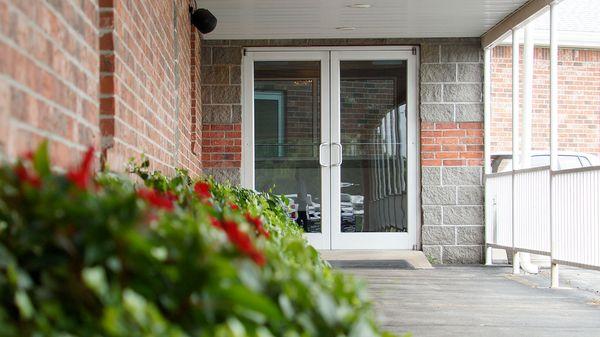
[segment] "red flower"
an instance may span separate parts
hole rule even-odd
[[[36,188],[40,188],[41,186],[41,180],[35,173],[31,173],[22,163],[18,163],[14,170],[19,179],[20,180],[27,183]]]
[[[257,265],[262,266],[266,265],[266,259],[262,253],[260,253],[252,243],[250,236],[245,233],[239,229],[238,224],[232,221],[225,221],[220,223],[223,229],[227,235],[229,240],[242,252],[251,258]]]
[[[255,250],[250,253],[250,258],[258,265],[262,267],[263,266],[266,264],[266,259],[264,255],[256,250]]]
[[[164,195],[165,197],[173,202],[177,201],[178,198],[177,195],[170,191],[167,191]]]
[[[231,202],[228,202],[228,204],[232,211],[233,210],[238,210],[239,208],[239,206]]]
[[[217,219],[213,217],[210,217],[211,224],[216,228],[223,229],[223,227],[220,221]]]
[[[194,186],[194,190],[196,194],[199,198],[203,200],[208,199],[212,197],[212,195],[210,191],[210,184],[206,183],[207,182],[198,181]]]
[[[34,159],[34,155],[33,151],[29,151],[25,153],[22,156],[22,158],[24,158],[30,161],[33,161]]]
[[[67,179],[77,186],[81,189],[86,189],[88,185],[91,175],[92,175],[91,168],[94,152],[93,147],[89,147],[85,154],[83,159],[79,167],[69,170],[66,175]]]
[[[164,195],[160,193],[153,189],[142,189],[137,192],[138,196],[146,201],[150,204],[156,207],[170,211],[174,210],[174,205],[173,201],[175,196],[169,192]]]
[[[270,237],[270,233],[263,227],[263,223],[260,217],[253,217],[250,213],[246,213],[246,219],[249,223],[254,224],[255,227],[259,234],[263,235],[264,237],[268,238]]]

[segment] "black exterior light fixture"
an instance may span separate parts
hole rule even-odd
[[[210,33],[216,28],[217,24],[217,19],[208,9],[202,8],[198,9],[191,6],[190,7],[191,21],[192,25],[198,29],[201,33],[206,34]],[[196,1],[193,1],[194,5],[196,5]]]

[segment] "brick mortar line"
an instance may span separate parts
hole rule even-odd
[[[70,147],[73,147],[83,151],[88,147],[81,144],[71,141],[52,132],[38,128],[28,123],[23,122],[20,120],[10,115],[9,123],[19,129],[25,130],[36,134],[50,140],[61,143]]]
[[[151,125],[148,119],[144,118],[139,111],[133,109],[124,99],[123,101],[122,95],[114,95],[115,103],[122,103],[125,108],[135,114],[141,120],[149,124],[154,130],[158,126],[163,127],[169,132],[174,134],[175,129],[170,127],[168,123],[162,119],[156,116],[158,112],[151,109],[147,106],[145,106],[147,111],[151,111],[155,113],[151,115],[153,115],[161,123],[157,125]],[[130,92],[136,96],[134,92],[128,86],[124,85]],[[160,135],[168,139],[164,133],[159,132]],[[165,115],[170,116],[166,112]],[[139,101],[139,97],[135,97],[138,99]],[[165,110],[164,108],[160,110]]]
[[[175,89],[167,87],[173,85],[168,81],[162,81],[163,85],[155,85],[155,81],[150,81],[150,86],[141,85],[143,82],[126,61],[126,60],[121,57],[119,53],[114,52],[115,58],[115,67],[114,76],[120,79],[122,83],[128,87],[133,92],[123,79],[116,70],[117,62],[126,70],[131,77],[140,84],[140,88],[143,88],[147,92],[154,92],[158,94],[154,95],[148,95],[151,101],[159,105],[163,104],[158,104],[160,99],[164,99],[169,109],[174,109],[167,96],[162,93],[171,93]],[[165,79],[163,75],[156,73],[149,73],[143,69],[142,73],[149,79],[161,78]],[[141,69],[145,68],[143,64],[139,63]],[[146,105],[146,100],[142,100],[143,104]],[[132,53],[128,54],[133,57]],[[158,75],[156,76],[150,76],[152,75]]]
[[[175,98],[174,96],[175,110],[175,137],[172,156],[174,165],[179,164],[180,138],[180,92],[181,88],[180,73],[182,66],[179,60],[179,42],[178,38],[179,34],[178,27],[178,17],[177,6],[175,2],[177,0],[172,0],[173,12],[172,10],[173,18],[173,25],[172,29],[173,39],[173,72],[175,91],[174,89]]]
[[[154,41],[154,45],[162,44],[162,48],[159,50],[168,50],[167,45],[165,41],[167,39],[159,39],[158,42],[153,33],[150,37]],[[149,17],[148,10],[143,16],[141,12],[139,6],[134,6],[133,9],[136,14],[137,12],[138,17]],[[148,26],[146,20],[141,20],[141,24],[144,28],[145,31],[152,31]],[[143,33],[144,31],[137,29],[139,24],[135,24],[135,29],[138,30],[139,36],[145,36]],[[162,36],[169,37],[168,31],[162,28],[163,34]],[[132,13],[125,7],[125,12],[127,12],[130,18],[133,18]],[[160,25],[157,27],[155,27],[157,31],[161,27]],[[142,8],[147,9],[145,6]],[[184,8],[188,8],[185,5]],[[166,27],[167,25],[162,26]]]
[[[131,146],[129,143],[124,142],[121,138],[117,137],[114,137],[113,140],[126,148],[130,150],[141,155],[147,156],[150,159],[154,160],[154,161],[172,169],[174,168],[174,166],[163,161],[151,154],[146,153],[140,149],[136,147]]]
[[[33,90],[27,86],[19,82],[4,74],[0,74],[0,79],[1,79],[10,85],[45,103],[46,104],[58,110],[82,124],[89,127],[93,130],[97,130],[99,129],[98,125],[93,124],[88,121],[84,118],[82,114],[80,115],[53,101],[48,99],[37,92]]]
[[[85,46],[83,47],[86,48],[94,54],[96,54],[96,51],[94,47],[88,44],[78,32],[74,30],[72,26],[66,21],[64,17],[57,12],[52,6],[46,6],[50,12],[52,12],[57,18],[72,35],[74,35],[76,40],[80,40],[78,41]],[[93,29],[96,31],[96,37],[98,36],[97,29]],[[25,16],[26,16],[22,11],[21,13]],[[97,42],[97,38],[93,41]]]
[[[144,144],[150,144],[154,146],[154,147],[160,150],[160,152],[164,153],[168,155],[170,151],[167,151],[161,146],[152,141],[148,141],[148,142]],[[121,137],[115,136],[111,138],[114,140],[119,139],[122,144],[127,144],[129,147],[134,148],[134,146],[131,144],[125,141],[126,140]],[[127,125],[127,129],[132,130],[130,126],[125,123],[120,123],[123,125]],[[135,148],[139,150],[136,152],[140,152],[144,153],[137,147],[135,147]],[[148,139],[148,137],[147,137],[143,137],[141,138]],[[138,134],[139,136],[139,133],[135,133]]]
[[[78,13],[80,18],[81,17],[85,19],[84,20],[93,30],[97,31],[98,29],[94,24],[87,16],[84,11],[73,3],[73,0],[68,0],[68,2],[74,10]],[[93,4],[95,9],[94,14],[98,14],[98,5],[95,1],[90,2]],[[98,15],[96,15],[96,18],[98,18]]]
[[[122,104],[131,112],[139,118],[139,120],[142,120],[144,124],[145,124],[155,131],[165,140],[166,140],[169,145],[173,145],[169,137],[167,137],[161,132],[145,118],[141,118],[142,116],[136,111],[132,109],[125,103]],[[117,114],[116,115],[115,113],[114,118],[120,121],[129,126],[131,125],[124,120]],[[116,101],[122,102],[121,98],[117,98]],[[140,134],[142,133],[136,132],[133,133]],[[154,143],[151,139],[150,142]]]
[[[122,99],[122,95],[114,95],[115,103],[121,103],[126,109],[134,114],[138,119],[143,121],[143,123],[147,124],[152,129],[156,130],[159,135],[166,139],[170,139],[165,134],[157,129],[157,127],[163,127],[169,132],[174,134],[175,130],[174,128],[170,127],[170,125],[158,115],[157,111],[155,111],[148,106],[143,104],[147,111],[151,111],[154,112],[153,116],[159,121],[159,125],[152,125],[148,119],[142,116],[140,112],[132,108],[126,101]],[[121,82],[122,84],[139,102],[140,100],[138,95],[134,92],[126,85]],[[165,115],[170,116],[162,109]],[[116,116],[116,110],[115,113]]]
[[[175,108],[170,104],[168,104],[169,100],[164,96],[167,103],[167,107],[165,107],[156,99],[150,100],[162,111],[156,111],[147,104],[147,100],[141,98],[138,92],[134,90],[127,83],[124,79],[119,73],[115,72],[116,73],[110,73],[115,79],[119,80],[119,83],[129,91],[147,110],[157,112],[162,112],[166,117],[171,117],[167,110]],[[145,87],[140,86],[140,88],[144,88],[144,92],[151,98],[157,96],[152,94],[152,92]],[[168,121],[158,116],[158,118],[165,126]],[[139,81],[141,81],[134,76],[131,77]],[[160,89],[159,93],[163,91]],[[116,96],[122,96],[120,95],[113,95]],[[131,71],[129,71],[132,75]]]
[[[137,75],[129,65],[126,60],[121,57],[119,53],[112,51],[115,56],[115,70],[113,73],[115,76],[122,80],[122,77],[118,76],[118,72],[116,71],[117,61],[123,66],[123,69],[127,70],[130,75],[134,79],[139,83],[144,83]],[[150,81],[152,85],[149,87],[140,85],[140,88],[144,88],[148,93],[153,91],[150,89],[155,89],[157,93],[161,93],[164,91],[160,88],[165,88],[166,92],[170,92],[175,91],[174,84],[167,81],[162,81],[163,85],[159,86],[158,85],[154,85],[154,81]],[[150,79],[159,78],[165,78],[161,74],[155,73],[151,74],[144,70],[141,71],[146,77]],[[151,100],[157,103],[160,98],[167,98],[163,95],[149,95]],[[170,103],[169,99],[165,99],[169,109],[175,109]],[[165,86],[172,84],[173,88],[168,88]],[[129,55],[133,57],[134,54],[129,51]],[[145,69],[144,68],[143,64],[138,63],[143,66],[139,68]],[[149,76],[155,74],[158,76]],[[123,49],[127,51],[127,47]],[[121,81],[126,85],[126,82]],[[143,100],[144,104],[147,101]],[[131,90],[129,86],[127,87]],[[149,66],[152,68],[152,65]]]
[[[130,28],[128,24],[124,24],[124,19],[123,21],[119,15],[115,15],[113,20],[114,30],[114,38],[120,42],[123,40],[118,32],[117,27],[117,20],[120,24],[119,27],[131,37],[132,45],[136,47],[140,51],[145,64],[149,66],[152,69],[156,69],[155,64],[153,64],[148,56],[147,57],[148,53],[144,52],[145,48],[143,48],[139,41],[133,37],[135,36]],[[169,73],[173,71],[173,70],[168,61],[169,58],[165,57],[164,53],[152,52],[154,46],[160,45],[154,41],[154,45],[150,43],[147,39],[142,40],[147,44],[151,53],[156,55],[158,59],[164,60],[159,68],[164,69],[162,64],[166,65],[165,73]],[[119,43],[120,46],[130,53],[130,55],[135,55],[130,47],[129,49],[129,44]],[[162,49],[158,50],[167,50],[166,44],[162,43]],[[141,30],[139,36],[146,36]],[[153,34],[149,34],[152,35],[151,39],[155,40]],[[149,32],[153,30],[145,30]],[[142,68],[147,69],[147,66]],[[166,55],[171,56],[170,53]],[[131,15],[128,16],[132,19]],[[145,25],[145,22],[141,23]]]
[[[168,58],[164,57],[163,53],[145,52],[144,49],[140,45],[136,43],[139,53],[134,53],[134,50],[130,48],[128,44],[123,43],[123,40],[116,30],[113,33],[113,51],[116,44],[125,51],[142,66],[140,68],[144,74],[148,76],[153,78],[160,77],[165,78],[159,72],[166,74],[168,73],[172,73],[172,69],[169,65]],[[159,62],[160,66],[156,67],[156,63],[152,63],[146,55],[148,54],[155,54],[157,59],[159,59],[163,62]],[[146,69],[153,69],[152,74],[155,74],[159,76],[149,76],[147,75],[151,74]],[[134,55],[142,55],[142,58],[138,58]],[[129,38],[134,36],[129,32]],[[162,66],[167,63],[167,68]],[[152,49],[152,45],[147,45]],[[119,53],[115,53],[118,57]],[[125,27],[124,30],[128,30]]]
[[[123,43],[122,35],[118,34],[116,21],[118,20],[121,24],[123,31],[126,32],[133,42],[132,45],[140,52],[136,55],[142,55],[141,61],[136,62],[144,66],[142,67],[144,74],[148,75],[147,69],[154,69],[153,73],[158,74],[157,69],[163,70],[166,73],[172,73],[173,70],[168,61],[168,57],[164,57],[164,53],[149,52],[145,52],[145,48],[135,39],[133,39],[134,36],[127,25],[122,24],[123,20],[117,19],[117,16],[115,16],[114,30],[112,31],[114,36],[114,45],[118,45],[130,55],[133,57],[136,54],[132,48],[130,48],[130,44]],[[163,61],[159,67],[156,67],[156,63],[151,62],[150,58],[146,55],[153,54],[157,56],[157,59]],[[152,50],[153,44],[147,44],[151,51]],[[162,65],[162,63],[168,66],[165,69]]]
[[[40,61],[35,58],[23,48],[15,43],[4,35],[0,35],[0,42],[2,42],[13,49],[19,54],[34,63],[38,67],[42,70],[47,72],[79,96],[93,103],[96,101],[96,100],[80,89],[71,82],[67,80],[61,76],[53,69],[48,65]],[[99,84],[98,77],[93,76],[89,79],[95,80]],[[81,67],[77,67],[78,69],[82,70],[86,69]],[[73,63],[76,65],[79,63]]]

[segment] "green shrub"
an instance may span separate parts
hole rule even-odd
[[[89,150],[81,165],[63,174],[52,173],[45,145],[36,152],[13,164],[0,166],[0,336],[294,336],[392,336],[380,332],[373,322],[371,308],[366,301],[364,288],[351,278],[333,271],[304,240],[301,232],[288,217],[285,202],[281,197],[208,181],[193,182],[186,172],[180,170],[171,178],[148,172],[147,162],[132,169],[147,186],[138,186],[126,177],[111,173],[102,173],[93,177],[90,172],[93,153]]]

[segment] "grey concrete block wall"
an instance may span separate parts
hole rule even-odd
[[[241,103],[234,100],[239,98],[241,52],[243,47],[258,46],[337,46],[420,45],[420,117],[423,122],[481,122],[483,118],[482,89],[482,52],[479,38],[431,39],[306,39],[284,40],[205,40],[202,46],[202,62],[213,75],[202,84],[203,120],[220,124],[238,123],[241,118]],[[480,167],[421,167],[422,188],[421,193],[421,231],[420,236],[423,252],[433,260],[440,263],[476,263],[482,260],[483,230],[483,194]],[[240,170],[235,168],[212,168],[203,170],[221,180],[239,182]]]
[[[422,194],[423,212],[422,235],[423,250],[430,259],[437,263],[480,263],[482,259],[484,223],[482,175],[482,167],[428,167],[422,169]]]
[[[430,259],[438,263],[481,263],[484,227],[483,204],[482,167],[427,167],[422,169],[422,194],[423,212],[422,235],[423,250]]]
[[[432,122],[483,122],[483,109],[482,90],[483,72],[482,51],[478,41],[462,41],[454,42],[450,40],[443,43],[439,43],[428,45],[422,45],[421,70],[421,117],[423,121]]]
[[[482,167],[474,166],[459,167],[445,166],[421,167],[422,199],[422,249],[429,259],[437,263],[480,263],[482,259],[484,239],[484,217],[483,204]],[[482,51],[478,41],[442,41],[421,46],[421,121],[426,122],[446,123],[483,122],[483,105],[482,92],[483,72]]]

